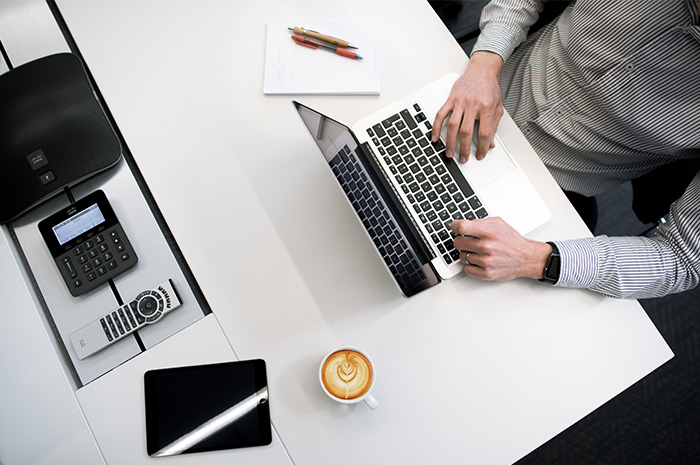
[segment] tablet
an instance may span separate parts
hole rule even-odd
[[[147,371],[144,376],[147,447],[148,454],[155,457],[207,451],[267,445],[271,443],[271,429],[265,361],[259,359],[206,365],[191,366]]]

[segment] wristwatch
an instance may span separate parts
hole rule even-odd
[[[543,273],[543,278],[538,280],[544,282],[548,282],[552,284],[556,284],[558,282],[560,274],[560,255],[557,246],[552,242],[546,242],[551,245],[553,249],[547,260]]]

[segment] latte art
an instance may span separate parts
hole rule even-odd
[[[324,386],[329,393],[340,399],[355,399],[361,397],[367,393],[371,387],[373,374],[371,365],[368,359],[362,354],[352,350],[340,350],[330,355],[323,364],[321,372],[321,379]]]

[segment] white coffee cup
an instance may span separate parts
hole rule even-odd
[[[332,399],[340,403],[353,404],[363,401],[369,408],[374,409],[379,405],[371,393],[376,377],[376,372],[372,360],[365,352],[353,347],[341,347],[330,352],[323,358],[319,367],[319,382],[324,392]]]

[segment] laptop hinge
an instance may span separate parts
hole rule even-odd
[[[393,184],[387,181],[390,177],[386,172],[369,144],[365,142],[359,145],[359,149],[367,156],[371,156],[374,162],[372,165],[381,171],[382,176],[378,176],[379,180],[398,202],[401,206],[398,212],[406,225],[411,228],[415,234],[408,235],[412,238],[420,237],[421,243],[415,243],[430,261],[438,257],[430,247],[428,242],[412,215],[406,213],[410,211],[395,188]]]

